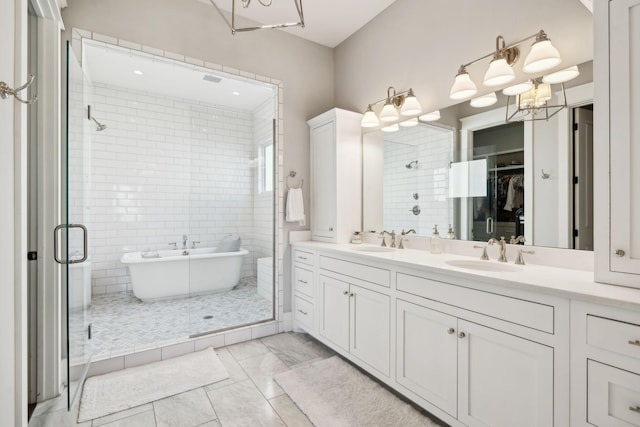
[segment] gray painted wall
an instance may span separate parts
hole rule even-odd
[[[520,40],[544,28],[564,60],[559,69],[593,59],[593,15],[577,0],[543,0],[529,1],[497,0],[454,0],[450,1],[398,0],[381,14],[335,49],[335,99],[336,107],[363,112],[367,104],[385,97],[388,86],[394,86],[399,91],[413,87],[425,111],[430,111],[454,104],[449,98],[449,91],[460,64],[469,62],[495,50],[495,37],[502,34],[507,44]],[[489,63],[487,59],[467,68],[481,93],[489,93],[490,89],[482,87],[481,83]],[[521,58],[515,66],[516,76],[523,80],[526,76],[521,70],[530,42],[523,45]]]

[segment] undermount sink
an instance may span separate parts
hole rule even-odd
[[[494,272],[520,272],[523,270],[521,268],[506,264],[502,263],[488,261],[468,260],[450,260],[445,262],[445,263],[454,267],[474,270]]]
[[[354,248],[354,250],[364,252],[391,252],[395,250],[393,248],[377,246],[360,246],[362,247],[358,247]]]

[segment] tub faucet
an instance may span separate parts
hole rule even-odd
[[[188,249],[187,245],[188,237],[185,233],[182,237],[183,238],[182,249],[184,250]]]
[[[167,244],[173,247],[172,248],[173,250],[177,250],[177,243],[175,242],[171,242]]]

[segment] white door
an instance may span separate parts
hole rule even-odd
[[[458,365],[458,419],[470,427],[548,427],[553,425],[553,348],[476,324],[458,320],[458,348],[459,354]]]
[[[397,369],[396,378],[398,382],[424,399],[434,404],[454,417],[457,417],[457,319],[449,315],[398,299],[396,308],[397,318]]]
[[[311,195],[312,223],[312,237],[325,241],[335,239],[336,217],[336,167],[335,122],[330,122],[321,126],[311,129],[312,189]]]
[[[344,350],[349,351],[349,284],[345,282],[325,276],[319,275],[320,307],[320,334]]]
[[[637,81],[640,70],[640,0],[616,0],[609,2],[610,14],[610,160],[610,216],[610,269],[615,272],[640,274],[640,166],[640,110],[640,86]]]
[[[350,307],[350,353],[376,369],[385,375],[389,377],[390,367],[390,327],[391,323],[390,314],[390,297],[352,284],[350,288],[349,297],[351,302]]]

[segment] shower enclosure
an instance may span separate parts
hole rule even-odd
[[[87,239],[75,231],[64,233],[69,241],[66,260],[81,260],[86,254],[86,261],[69,268],[68,299],[69,384],[82,379],[88,362],[174,344],[197,336],[275,319],[276,216],[276,150],[277,86],[267,83],[99,42],[84,39],[82,49],[82,67],[70,48],[68,53],[67,224],[82,224],[87,231]],[[155,291],[139,297],[134,293],[139,275],[133,273],[132,263],[145,263],[147,288]],[[217,261],[234,258],[234,267],[207,264],[211,258]],[[163,293],[155,292],[161,285]]]

